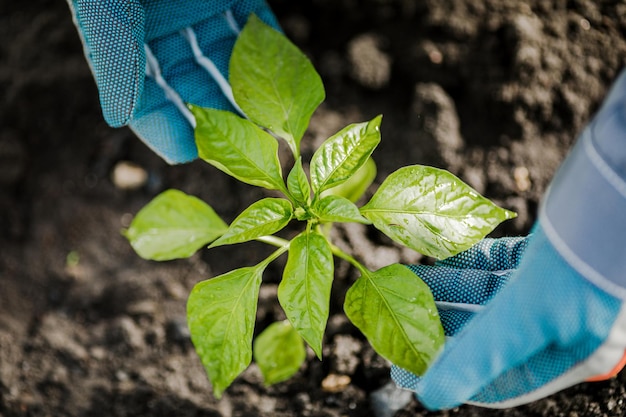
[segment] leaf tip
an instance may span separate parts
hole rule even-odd
[[[221,388],[214,385],[213,388],[213,396],[216,398],[214,399],[220,400],[224,391],[225,390]]]
[[[268,30],[279,33],[276,29],[269,25],[265,22],[255,13],[251,13],[249,16],[244,28],[245,31],[247,27],[248,28],[255,31],[258,30]]]
[[[504,214],[505,220],[516,218],[519,215],[515,212],[507,209],[502,209],[504,210]]]
[[[224,245],[223,244],[221,238],[220,238],[210,243],[207,247],[207,249],[211,249],[216,247]]]
[[[248,24],[253,23],[251,24],[256,24],[263,23],[256,13],[250,13],[248,20]]]
[[[323,360],[322,347],[321,343],[317,346],[313,347],[313,346],[309,344],[309,345],[314,352],[318,360],[321,361]]]
[[[201,108],[201,107],[198,106],[191,103],[186,103],[186,107],[191,111],[194,116],[196,115]]]

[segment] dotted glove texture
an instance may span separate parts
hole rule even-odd
[[[590,359],[607,340],[614,325],[621,319],[622,301],[599,289],[571,268],[554,249],[539,226],[529,238],[486,240],[466,252],[432,266],[414,266],[410,267],[430,286],[438,303],[445,332],[448,337],[444,350],[422,378],[394,366],[391,376],[399,386],[415,391],[420,401],[430,409],[445,409],[468,403],[497,408],[510,407],[537,399],[614,367],[592,366],[580,374],[572,372]],[[623,349],[617,351],[616,361],[620,359]]]
[[[128,125],[153,150],[171,164],[190,161],[198,157],[193,134],[193,120],[185,110],[184,103],[191,103],[205,107],[235,110],[216,78],[228,79],[228,65],[231,52],[239,31],[244,25],[251,13],[256,13],[263,21],[276,28],[280,27],[264,0],[230,0],[226,1],[174,0],[68,0],[84,48],[84,52],[97,84],[104,117],[108,124],[114,127]],[[198,64],[185,30],[192,32],[199,48],[216,69],[211,73]]]

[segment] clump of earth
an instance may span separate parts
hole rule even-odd
[[[242,374],[218,401],[212,396],[211,386],[189,340],[185,317],[186,297],[195,283],[239,266],[253,264],[267,254],[266,246],[254,244],[202,251],[188,259],[162,263],[141,260],[119,232],[154,195],[168,188],[177,188],[204,199],[229,222],[251,202],[263,197],[263,192],[233,180],[202,162],[168,167],[125,128],[112,130],[103,120],[94,83],[66,5],[58,1],[38,0],[31,2],[6,2],[0,6],[0,249],[0,416],[464,416],[612,416],[626,413],[624,373],[606,382],[581,384],[534,403],[509,410],[487,410],[466,405],[447,412],[428,412],[407,392],[397,391],[389,381],[389,363],[377,355],[341,312],[343,294],[356,277],[355,271],[339,260],[322,363],[311,354],[294,379],[266,388],[255,364]],[[518,213],[518,218],[499,226],[493,236],[526,234],[534,222],[538,204],[554,172],[581,131],[597,109],[626,60],[626,4],[615,2],[470,1],[334,0],[303,2],[269,1],[286,33],[311,59],[325,82],[328,98],[314,116],[304,141],[306,153],[344,126],[383,114],[383,141],[373,155],[379,167],[378,183],[397,168],[411,164],[431,165],[450,170],[487,197]],[[334,238],[370,267],[430,261],[397,245],[364,225],[337,227]],[[284,316],[275,299],[280,275],[278,266],[267,270],[259,301],[257,331]]]

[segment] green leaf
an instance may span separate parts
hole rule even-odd
[[[344,182],[338,185],[328,189],[321,193],[322,197],[329,195],[337,195],[346,198],[352,202],[355,203],[361,198],[368,188],[373,182],[376,177],[377,172],[377,168],[374,160],[370,157],[355,173]]]
[[[299,157],[295,163],[287,178],[287,186],[289,191],[298,204],[302,206],[307,206],[310,202],[310,186],[305,172],[302,165],[301,157]]]
[[[292,325],[320,358],[322,353],[322,340],[329,313],[329,301],[334,269],[331,249],[326,239],[317,232],[304,232],[293,239],[290,244],[288,258],[278,290],[278,299]]]
[[[347,292],[344,305],[345,313],[352,323],[361,330],[373,347],[379,354],[398,366],[419,375],[423,374],[437,354],[444,342],[445,337],[431,292],[426,284],[416,275],[403,265],[393,264],[376,271],[362,275]]]
[[[199,283],[192,289],[187,305],[187,317],[192,341],[213,386],[214,395],[219,398],[222,393],[243,370],[250,364],[252,356],[252,342],[256,313],[258,295],[264,269],[268,263],[263,262],[256,266],[241,268]]]
[[[444,170],[417,165],[402,168],[391,174],[381,185],[370,201],[361,208],[361,213],[373,222],[374,226],[394,240],[423,254],[441,259],[448,257],[467,249],[488,234],[502,221],[515,217],[515,213],[501,208],[479,194],[452,174]]]
[[[313,211],[322,222],[356,222],[366,224],[372,224],[369,220],[361,215],[357,206],[346,198],[334,195],[329,195],[319,200],[314,204]]]
[[[356,172],[368,159],[373,151],[381,140],[380,131],[381,116],[380,115],[368,122],[349,125],[325,141],[314,154],[311,160],[311,183],[315,195],[327,189],[338,185],[344,182]]]
[[[251,122],[227,111],[199,107],[190,105],[191,110],[196,120],[195,136],[199,157],[217,168],[245,183],[269,189],[286,190],[282,176],[281,167],[278,155],[278,143],[272,136]]]
[[[296,373],[306,358],[306,350],[302,339],[297,332],[287,320],[273,323],[269,326],[259,335],[256,338],[253,345],[253,356],[261,371],[266,385],[271,385],[288,379]]]
[[[161,261],[188,257],[192,255],[200,248],[219,237],[226,231],[228,226],[215,212],[211,207],[199,199],[174,189],[170,189],[160,194],[156,197],[136,214],[128,229],[123,232],[134,249],[142,258]]]
[[[239,215],[231,224],[227,231],[209,247],[245,242],[263,236],[274,234],[286,226],[293,216],[293,208],[290,202],[282,198],[265,198],[252,204]]]
[[[235,100],[247,116],[256,123],[268,129],[286,140],[295,156],[299,156],[299,143],[309,123],[310,117],[325,97],[324,88],[320,77],[307,57],[282,34],[266,25],[253,14],[241,32],[233,49],[229,70],[229,78]]]

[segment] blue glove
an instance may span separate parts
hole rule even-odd
[[[251,13],[255,13],[266,23],[278,29],[277,21],[263,0],[225,0],[213,1],[191,0],[178,1],[174,0],[67,0],[84,47],[84,52],[97,84],[104,117],[108,124],[114,127],[127,125],[152,149],[169,163],[181,163],[196,159],[197,153],[193,133],[194,119],[184,103],[191,103],[205,107],[233,110],[237,109],[227,80],[230,55],[238,33]]]
[[[401,386],[415,391],[420,401],[429,409],[445,409],[468,403],[497,408],[511,407],[533,401],[583,381],[607,379],[623,368],[626,348],[626,142],[626,72],[620,77],[599,113],[587,128],[553,180],[542,204],[537,224],[529,238],[485,240],[469,250],[432,266],[411,266],[413,270],[426,281],[438,303],[445,331],[449,338],[443,350],[422,378],[396,367],[392,368],[392,378]]]

